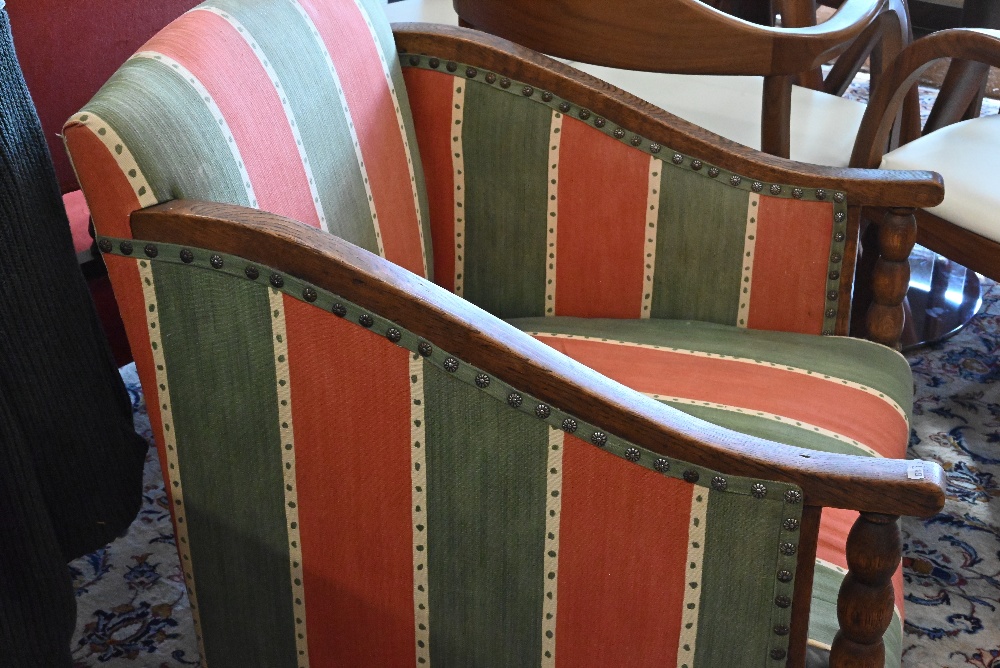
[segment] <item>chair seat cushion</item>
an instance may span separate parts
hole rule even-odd
[[[996,213],[1000,206],[1000,115],[989,115],[947,126],[907,144],[884,156],[881,167],[887,169],[923,169],[935,171],[942,175],[945,185],[945,198],[941,204],[928,210],[943,219],[994,241],[1000,242],[1000,221]]]
[[[613,379],[694,416],[740,432],[809,449],[848,454],[903,458],[909,435],[908,419],[912,383],[908,363],[899,353],[880,345],[857,339],[759,331],[691,321],[587,319],[554,317],[513,319],[509,322],[571,357]]]
[[[908,441],[913,379],[906,359],[896,351],[865,340],[752,330],[699,322],[650,319],[623,320],[550,317],[512,319],[508,322],[585,365],[640,392],[698,418],[740,432],[803,448],[865,456],[904,458]],[[828,648],[837,629],[836,597],[847,566],[843,548],[857,513],[827,508],[822,515],[810,626],[810,642],[815,649]],[[894,579],[897,611],[885,637],[887,652],[886,666],[899,666],[901,643],[902,582],[900,570]]]

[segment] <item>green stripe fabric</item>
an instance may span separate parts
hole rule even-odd
[[[465,385],[434,366],[424,363],[425,395],[430,636],[430,664],[449,666],[473,665],[524,666],[536,664],[541,654],[541,645],[548,425],[497,402],[486,400],[475,386]]]
[[[201,606],[199,612],[208,665],[215,667],[260,665],[276,668],[297,666],[281,452],[271,321],[268,295],[264,286],[206,270],[167,263],[154,263],[153,271],[170,395],[176,440],[178,444],[179,482],[183,487],[184,505],[194,576]]]
[[[548,142],[552,111],[544,106],[530,103],[481,83],[467,83],[462,140],[464,149],[466,226],[464,298],[492,313],[512,317],[542,315],[544,311],[545,289]],[[509,128],[518,128],[515,134]]]
[[[810,640],[819,642],[827,646],[831,645],[838,630],[836,609],[839,590],[845,574],[822,562],[817,562],[815,569],[808,636]],[[900,668],[902,649],[902,623],[898,611],[894,609],[892,619],[883,637],[885,645],[885,668]]]
[[[93,112],[113,127],[130,151],[159,202],[177,198],[205,199],[249,206],[257,204],[249,200],[242,175],[219,124],[195,89],[174,69],[162,61],[149,58],[135,58],[126,62],[101,90],[100,94],[87,104],[85,111]],[[180,140],[197,136],[197,142]]]
[[[320,45],[310,33],[304,18],[291,2],[270,2],[266,13],[241,0],[213,0],[209,5],[230,14],[248,32],[275,71],[281,86],[281,94],[291,107],[327,219],[329,232],[376,254],[378,250],[366,189],[356,156],[346,116]],[[287,123],[284,117],[273,122]]]
[[[692,319],[735,326],[739,305],[739,286],[742,273],[745,229],[748,196],[745,192],[708,179],[697,172],[666,168],[662,170],[658,215],[655,266],[651,317]]]
[[[797,545],[797,534],[782,529],[782,502],[748,503],[746,497],[721,493],[713,489],[709,493],[706,522],[699,621],[695,664],[699,666],[737,666],[768,665],[770,648],[776,643],[783,644],[788,636],[774,636],[774,624],[789,625],[789,609],[776,605],[776,596],[792,598],[792,583],[774,582],[774,575],[780,568],[794,574],[796,563],[795,556],[779,553],[775,564],[776,544]],[[786,508],[785,516],[799,521],[801,507]],[[712,640],[724,636],[743,639],[738,643],[719,643]],[[738,544],[738,554],[732,550]]]
[[[588,319],[563,317],[509,319],[510,323],[523,331],[586,336],[602,339],[663,346],[752,359],[805,369],[877,388],[888,396],[909,415],[912,408],[912,379],[906,359],[896,352],[884,346],[860,339],[844,337],[822,337],[792,333],[740,329],[709,323],[660,319],[638,320]]]
[[[384,56],[396,93],[411,154],[418,195],[427,259],[428,272],[433,273],[433,254],[428,200],[423,169],[409,101],[403,76],[403,70],[399,59],[391,26],[385,18],[383,5],[373,0],[357,0],[370,18],[379,49]]]

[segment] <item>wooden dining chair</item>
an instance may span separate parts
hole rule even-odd
[[[887,71],[881,87],[875,90],[862,124],[851,163],[859,167],[882,167],[888,169],[932,169],[944,177],[946,185],[945,198],[941,205],[917,211],[915,232],[918,243],[991,278],[1000,280],[1000,156],[1000,115],[979,116],[982,86],[990,66],[1000,66],[1000,30],[962,28],[938,32],[918,40],[904,50]],[[920,137],[887,153],[882,144],[901,105],[905,93],[933,63],[950,58],[951,62],[941,90]]]
[[[814,6],[807,0],[794,0],[781,4],[782,25],[802,25],[798,27],[775,27],[750,23],[695,0],[642,1],[622,4],[582,0],[558,2],[451,0],[404,0],[385,7],[391,21],[424,21],[459,24],[496,34],[572,63],[576,67],[730,140],[802,162],[835,166],[847,166],[865,105],[841,97],[866,59],[871,57],[876,81],[881,63],[890,61],[909,40],[909,25],[902,0],[855,0],[848,2],[829,20],[817,27],[803,6]],[[814,76],[821,64],[839,56],[827,78],[821,81]],[[906,106],[906,119],[916,119],[915,96]],[[914,136],[915,123],[909,122],[903,130]]]

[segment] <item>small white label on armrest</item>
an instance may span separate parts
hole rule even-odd
[[[924,479],[925,476],[924,471],[924,463],[921,461],[916,461],[908,464],[907,475],[909,479]]]

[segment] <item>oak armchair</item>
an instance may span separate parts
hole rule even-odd
[[[900,651],[897,516],[933,514],[943,502],[943,473],[936,464],[904,462],[911,383],[907,364],[893,349],[846,335],[861,206],[918,207],[940,202],[941,181],[931,173],[809,167],[741,148],[526,48],[475,31],[427,25],[389,27],[373,2],[214,1],[187,13],[151,40],[65,128],[66,142],[92,211],[150,406],[203,654],[210,665],[654,665],[803,665],[807,645],[830,654],[831,665],[892,666]],[[895,314],[893,271],[910,250],[901,237],[883,268],[880,308]],[[892,316],[872,321],[891,340]]]

